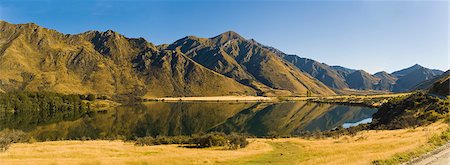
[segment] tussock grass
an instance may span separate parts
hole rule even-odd
[[[443,143],[435,136],[441,136],[442,132],[448,131],[449,128],[447,124],[441,122],[422,127],[396,130],[375,130],[358,132],[355,136],[342,136],[338,138],[308,139],[297,138],[269,139],[249,139],[249,145],[245,148],[234,150],[225,150],[220,147],[205,148],[199,149],[186,148],[179,145],[135,146],[134,143],[118,141],[65,141],[41,142],[30,144],[14,143],[8,151],[0,154],[0,164],[22,163],[33,162],[39,164],[78,164],[82,163],[95,164],[147,164],[261,164],[359,164],[371,164],[377,160],[385,160],[394,159],[400,155],[416,151],[431,142],[436,144]]]

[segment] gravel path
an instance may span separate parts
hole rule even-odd
[[[405,164],[420,165],[450,165],[450,143],[441,147],[436,150],[425,155],[420,158],[407,163]]]

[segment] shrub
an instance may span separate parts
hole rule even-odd
[[[28,141],[28,137],[26,135],[23,131],[19,131],[6,129],[0,132],[0,152],[4,152],[5,151],[9,148],[12,143],[23,142]]]
[[[154,138],[152,137],[144,137],[136,139],[135,145],[142,146],[148,146],[155,145]]]
[[[221,133],[213,132],[215,133],[201,134],[197,134],[190,136],[168,136],[148,137],[150,136],[145,137],[137,138],[134,145],[145,146],[157,145],[166,144],[189,144],[194,147],[201,148],[219,146],[223,146],[229,149],[235,149],[247,147],[248,143],[246,137],[238,134],[232,134],[228,135]]]
[[[193,138],[191,141],[193,143],[199,147],[205,147],[220,146],[224,146],[228,144],[228,139],[225,137],[226,135],[222,133],[211,133],[209,134],[201,135]]]
[[[91,94],[88,94],[86,98],[86,99],[90,101],[94,101],[96,99],[95,95]]]
[[[229,135],[230,150],[231,149],[235,149],[242,148],[246,147],[249,143],[246,139],[246,137],[241,135],[236,134],[233,134]]]

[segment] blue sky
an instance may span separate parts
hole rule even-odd
[[[45,27],[57,30],[64,33],[74,34],[90,30],[103,30],[111,29],[123,34],[128,37],[143,37],[156,44],[171,43],[187,35],[193,35],[201,37],[212,37],[226,31],[231,30],[235,31],[248,39],[252,38],[261,43],[275,47],[287,53],[314,59],[332,65],[340,65],[351,68],[365,70],[371,73],[383,70],[390,72],[410,66],[417,63],[426,67],[444,70],[449,70],[449,3],[445,1],[306,1],[207,1],[96,1],[79,0],[74,1],[0,0],[0,19],[13,23],[22,23],[33,22]]]

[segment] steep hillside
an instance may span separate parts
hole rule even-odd
[[[348,83],[349,87],[353,89],[368,90],[375,89],[376,85],[378,85],[378,84],[380,80],[379,78],[375,77],[368,73],[362,70],[358,70],[351,73],[346,76],[346,82]]]
[[[427,90],[432,89],[430,88],[434,85],[433,84],[444,78],[448,76],[450,76],[450,70],[449,70],[444,73],[431,79],[424,81],[420,83],[414,87],[413,86],[413,90]]]
[[[383,90],[392,91],[395,84],[398,78],[384,71],[382,71],[374,74],[374,76],[380,79],[379,84],[378,82],[377,89],[379,90]]]
[[[109,95],[168,96],[230,95],[255,95],[254,90],[229,78],[204,67],[178,51],[161,51],[152,44],[141,38],[127,38],[113,31],[100,32],[92,31],[75,35],[66,35],[53,30],[40,27],[35,24],[10,24],[1,20],[0,27],[0,89],[6,90],[20,89],[34,91],[52,91],[64,93],[91,93],[103,95]]]
[[[357,70],[346,68],[347,67],[337,66],[331,66],[331,68],[332,68],[338,73],[342,76],[345,77],[350,74],[356,71]]]
[[[450,70],[446,72],[435,81],[429,91],[430,93],[437,94],[442,96],[446,96],[450,95]]]
[[[345,82],[345,78],[343,77],[333,69],[327,65],[322,63],[320,63],[314,60],[305,58],[302,58],[296,55],[286,55],[285,54],[284,59],[290,62],[300,69],[301,70],[308,73],[309,74],[322,82],[326,85],[333,88],[338,89],[347,89],[348,87],[347,83]]]
[[[197,62],[208,68],[256,89],[260,94],[267,95],[304,95],[309,91],[315,94],[326,95],[334,94],[334,92],[325,85],[320,82],[309,75],[302,72],[294,66],[253,40],[246,40],[238,34],[231,31],[229,31],[212,38],[201,38],[190,36],[181,39],[168,46],[168,50],[178,50],[185,54]]]
[[[423,69],[424,67],[418,64],[416,64],[412,66],[398,71],[393,72],[392,75],[397,76],[395,77],[400,77],[405,76],[419,69]],[[431,69],[425,68],[431,72],[431,74],[435,75],[439,75],[445,72],[442,72],[444,71],[433,69]]]
[[[430,93],[438,94],[443,96],[447,96],[450,95],[449,87],[450,85],[450,76],[448,76],[444,78],[439,80],[440,81],[436,82],[430,90]]]
[[[442,72],[434,70],[429,69],[416,64],[416,65],[393,73],[393,75],[396,75],[398,79],[394,87],[393,91],[395,92],[399,92],[406,91],[412,89],[417,85],[422,82],[433,78],[442,74]]]

